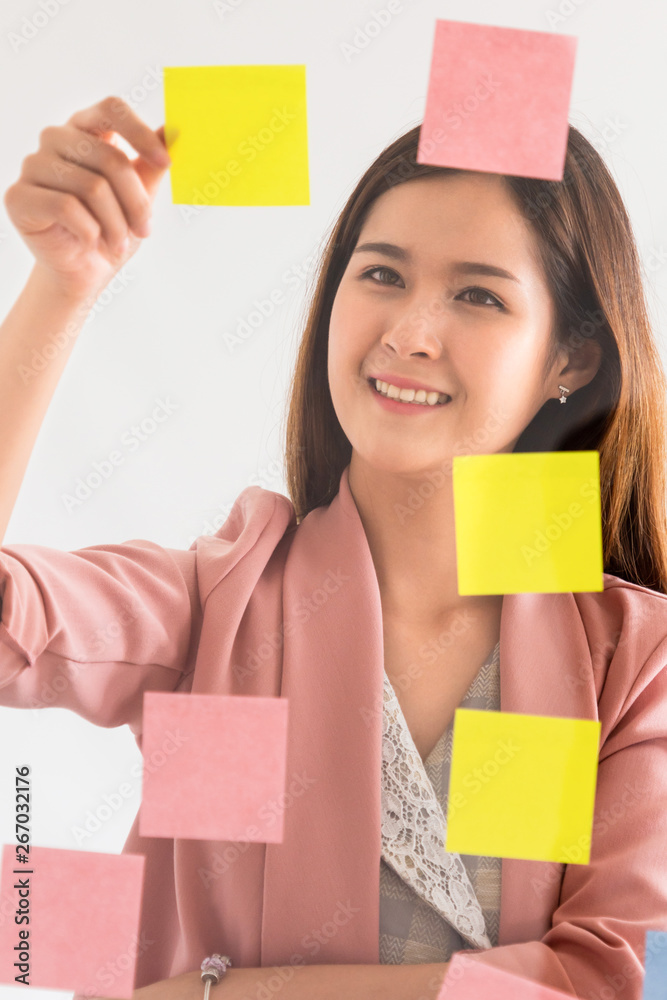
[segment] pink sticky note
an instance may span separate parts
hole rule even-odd
[[[437,19],[424,118],[420,133],[417,162],[472,170],[562,181],[568,134],[568,113],[574,68],[577,38],[573,36]]]
[[[495,1000],[572,1000],[571,995],[541,984],[520,977],[501,969],[475,961],[459,951],[454,954],[441,988],[436,1000],[480,1000],[483,996]]]
[[[285,790],[288,702],[286,698],[152,692],[144,693],[142,753],[144,758],[142,802],[140,812],[140,835],[145,836],[279,843],[283,840],[284,810],[279,803]]]
[[[2,855],[1,896],[4,919],[0,916],[0,983],[74,991],[83,996],[132,998],[139,936],[139,927],[145,856],[129,854],[117,855],[30,846],[28,864],[17,863],[16,845],[4,845]],[[29,920],[18,923],[26,914]]]

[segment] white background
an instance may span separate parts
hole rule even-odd
[[[286,494],[282,470],[284,404],[309,284],[303,267],[296,287],[287,285],[286,273],[303,265],[325,237],[362,172],[389,142],[422,120],[436,17],[576,35],[578,46],[570,119],[596,146],[610,166],[633,221],[661,352],[666,360],[667,238],[665,91],[667,8],[663,0],[636,0],[631,6],[614,0],[404,0],[388,24],[362,47],[365,24],[387,4],[378,0],[234,0],[220,13],[212,1],[69,0],[19,48],[11,40],[40,9],[38,0],[4,0],[0,16],[1,194],[17,179],[24,156],[37,150],[40,130],[109,95],[122,96],[154,130],[164,121],[161,75],[163,66],[229,64],[306,64],[311,204],[297,207],[206,207],[188,225],[171,199],[169,178],[165,175],[154,205],[153,233],[126,266],[127,284],[115,295],[102,296],[78,340],[44,421],[3,544],[35,543],[65,550],[144,537],[168,547],[188,548],[195,536],[216,531],[239,492],[252,483]],[[22,711],[0,708],[0,843],[13,843],[13,776],[16,765],[33,767],[33,841],[36,845],[119,853],[140,803],[140,780],[131,774],[140,757],[129,729],[102,730],[63,710]],[[74,510],[67,511],[62,496],[121,444],[122,435],[168,396],[178,408],[110,477]],[[33,259],[1,207],[0,212],[0,317],[5,318],[28,276]],[[277,288],[286,298],[243,344],[230,352],[223,337]],[[98,831],[79,843],[72,832],[126,781],[134,790]],[[23,987],[0,986],[2,1000],[26,995]],[[70,997],[69,993],[31,989],[34,998]]]

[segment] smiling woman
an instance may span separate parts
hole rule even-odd
[[[415,162],[420,130],[418,125],[389,145],[362,176],[333,228],[324,251],[294,372],[287,425],[287,482],[299,519],[336,495],[341,472],[353,459],[354,435],[345,420],[350,408],[336,403],[337,391],[347,393],[368,374],[402,375],[445,392],[458,377],[459,399],[474,392],[464,420],[480,425],[490,393],[520,409],[497,436],[503,451],[598,449],[600,454],[605,572],[667,594],[667,532],[665,524],[665,379],[646,309],[641,272],[631,224],[616,185],[599,154],[577,129],[571,125],[562,182],[459,171]],[[346,349],[344,335],[358,344],[356,373],[348,369],[348,381],[337,376],[338,359]],[[447,450],[463,426],[460,418],[436,447]],[[566,407],[556,408],[560,382],[570,390]],[[462,363],[476,370],[472,387],[455,365]],[[472,276],[490,278],[483,287],[469,287]],[[413,337],[421,330],[422,343],[404,343],[408,329]],[[377,318],[371,330],[358,309]],[[403,431],[398,420],[391,425],[392,440]],[[451,421],[453,411],[427,417]],[[564,357],[577,367],[565,373]]]
[[[615,185],[593,147],[571,127],[564,176],[558,183],[417,165],[418,127],[389,145],[363,175],[329,236],[297,358],[286,420],[288,498],[254,484],[241,493],[220,530],[181,551],[140,539],[68,552],[27,544],[0,548],[0,704],[12,707],[64,707],[101,726],[129,725],[141,741],[145,691],[288,699],[285,793],[254,804],[259,816],[283,822],[282,840],[230,842],[196,837],[140,836],[138,815],[123,850],[145,856],[136,974],[137,1000],[201,998],[200,962],[215,952],[232,959],[220,996],[345,997],[349,1000],[435,998],[455,952],[578,996],[604,996],[610,982],[624,1000],[640,998],[646,931],[667,928],[667,576],[665,523],[664,378],[649,326],[630,223]],[[39,263],[0,332],[0,416],[4,530],[40,423],[70,350],[54,353],[47,375],[16,388],[16,362],[61,329],[78,331],[74,317],[127,257],[128,226],[142,234],[163,169],[162,139],[112,97],[43,132],[40,152],[27,160],[5,203]],[[600,721],[600,739],[590,864],[580,864],[584,843],[567,845],[568,864],[452,853],[444,850],[453,716],[457,707]],[[603,592],[461,595],[457,588],[451,465],[456,454],[585,449],[600,450],[605,575]],[[234,819],[232,796],[258,761],[219,764],[215,742],[196,745],[197,763],[209,763],[207,803]],[[61,174],[66,147],[103,123],[132,142],[141,155],[131,163],[101,138],[84,164]],[[512,741],[471,773],[486,785],[513,763]],[[104,985],[105,966],[90,974],[88,997]],[[146,750],[145,768],[169,768],[169,752],[156,761]],[[189,805],[183,793],[165,804],[177,815]],[[120,173],[127,205],[113,193]]]
[[[656,755],[666,746],[667,607],[649,593],[667,594],[667,545],[665,491],[665,378],[648,320],[631,223],[611,176],[595,149],[571,126],[562,183],[462,171],[416,163],[418,126],[389,145],[359,180],[325,246],[293,378],[286,440],[287,480],[299,523],[340,495],[344,480],[360,517],[380,594],[386,713],[391,705],[397,732],[384,720],[383,753],[391,761],[405,745],[415,748],[393,776],[389,764],[383,770],[383,823],[406,848],[397,854],[391,837],[384,837],[380,879],[380,957],[382,962],[432,962],[480,942],[436,892],[448,883],[446,851],[435,862],[420,840],[418,815],[432,814],[435,829],[441,828],[446,810],[454,710],[459,706],[602,719],[597,809],[608,794],[615,801],[623,782],[643,768],[629,738],[613,777],[604,761],[621,745],[606,737],[614,725],[601,691],[619,693],[643,668],[641,655],[620,682],[618,650],[637,643],[639,625],[612,619],[613,582],[634,585],[635,621],[650,629],[661,650],[654,667],[655,684],[643,712]],[[458,595],[451,470],[455,453],[590,450],[600,451],[605,595],[577,595],[578,613],[570,618],[563,605],[561,631],[586,630],[592,644],[577,653],[561,635],[552,637],[553,656],[543,653],[557,602],[516,611],[517,597]],[[616,976],[638,998],[645,929],[667,923],[667,872],[645,842],[616,830],[616,847],[596,817],[588,900],[575,865],[549,884],[549,902],[522,895],[514,880],[527,881],[531,868],[502,860],[494,857],[467,857],[459,893],[487,926],[483,960],[582,995]],[[623,873],[610,892],[622,895],[637,869],[646,871],[653,903],[632,894],[633,929],[624,924],[624,947],[612,957],[603,927],[617,921],[612,899],[602,898],[605,863],[624,841]],[[510,665],[510,633],[531,658],[533,697]],[[667,806],[654,755],[647,787]],[[445,647],[437,641],[466,616],[473,624]],[[547,692],[560,677],[579,697]],[[433,647],[440,652],[425,665],[414,651]],[[428,777],[432,799],[410,795]],[[608,620],[605,630],[591,624],[600,613]],[[403,824],[395,825],[398,795]]]

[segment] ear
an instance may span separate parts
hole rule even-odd
[[[602,360],[602,348],[598,341],[588,337],[574,348],[564,344],[559,352],[557,360],[552,369],[552,377],[556,378],[558,383],[566,386],[570,391],[568,398],[577,390],[585,386],[594,378],[598,371]],[[556,385],[554,395],[557,399],[560,394]]]

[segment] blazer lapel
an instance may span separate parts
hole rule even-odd
[[[593,677],[590,649],[573,593],[504,594],[500,630],[500,687],[502,711],[560,717],[594,718],[598,716],[594,684],[586,679]],[[551,928],[551,916],[557,907],[564,864],[514,859],[503,859],[499,945],[539,939]]]
[[[381,840],[381,749],[383,689],[383,644],[381,603],[376,574],[362,524],[343,471],[339,492],[329,506],[314,509],[299,525],[286,558],[283,580],[283,618],[284,636],[281,696],[289,699],[287,776],[283,843],[266,845],[261,950],[262,965],[285,964],[289,955],[294,963],[379,963],[379,887]]]

